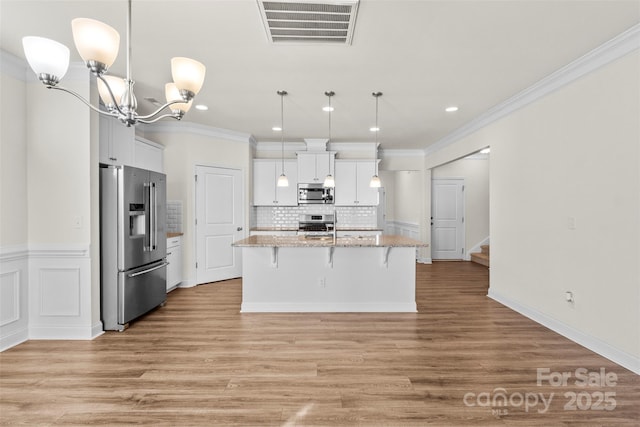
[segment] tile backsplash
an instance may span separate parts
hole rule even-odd
[[[167,216],[167,232],[174,232],[179,233],[183,232],[183,206],[182,201],[167,201],[167,208],[166,212]]]
[[[342,228],[348,227],[353,228],[373,228],[377,227],[377,207],[373,206],[353,207],[337,207],[329,205],[301,205],[290,207],[262,206],[252,207],[251,218],[251,223],[252,227],[283,227],[298,228],[299,214],[317,214],[336,213],[337,217],[337,227]]]

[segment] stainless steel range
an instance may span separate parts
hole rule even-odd
[[[301,214],[299,217],[298,235],[304,236],[307,238],[335,238],[336,234],[335,222],[335,214]]]

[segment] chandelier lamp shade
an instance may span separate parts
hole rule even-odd
[[[381,95],[382,97],[382,92],[374,92],[371,94],[375,97],[376,103],[376,108],[375,127],[370,129],[375,132],[375,143],[376,149],[375,168],[375,172],[371,179],[369,184],[371,188],[380,188],[382,185],[380,178],[378,176],[378,134],[380,130],[378,123],[378,100]]]
[[[335,180],[331,172],[331,156],[327,156],[329,161],[329,165],[328,173],[324,180],[323,187],[328,188],[335,188]],[[328,97],[329,101],[328,107],[322,108],[329,113],[329,133],[328,140],[331,141],[331,119],[332,111],[335,111],[331,105],[331,101],[332,97],[336,93],[332,91],[328,91],[324,93]]]
[[[284,161],[284,115],[283,102],[284,98],[289,92],[280,89],[277,93],[281,99],[281,121],[280,125],[281,137],[281,165],[282,169],[281,174],[278,178],[277,183],[277,187],[288,187],[289,185],[288,179],[285,174]]]
[[[171,67],[173,82],[165,86],[166,103],[149,115],[139,115],[137,111],[137,101],[133,90],[134,82],[131,73],[131,0],[128,0],[127,19],[127,28],[126,77],[122,78],[105,74],[117,58],[120,44],[120,35],[114,28],[102,22],[87,18],[77,18],[72,20],[72,34],[77,51],[90,71],[97,79],[98,91],[106,111],[91,104],[79,94],[59,85],[69,68],[70,52],[66,46],[56,41],[42,37],[28,36],[23,38],[23,48],[28,63],[40,81],[49,89],[61,90],[75,96],[93,110],[101,114],[119,119],[125,125],[130,126],[140,123],[152,123],[164,118],[172,118],[180,120],[189,109],[193,99],[201,89],[204,81],[206,69],[203,64],[190,58],[176,57],[171,59]]]

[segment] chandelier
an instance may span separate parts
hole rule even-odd
[[[75,96],[93,110],[103,115],[116,118],[129,127],[138,123],[152,123],[168,117],[180,120],[189,109],[193,99],[200,90],[204,81],[205,65],[191,58],[175,57],[171,59],[173,83],[168,83],[165,87],[165,95],[167,102],[151,114],[141,116],[137,112],[137,102],[133,89],[134,82],[131,75],[131,0],[128,0],[126,38],[127,45],[126,60],[126,79],[105,74],[114,62],[119,50],[120,36],[114,28],[99,21],[87,18],[77,18],[72,20],[72,29],[75,46],[91,73],[97,78],[98,90],[106,111],[92,105],[80,95],[72,90],[63,87],[58,84],[68,70],[70,53],[66,46],[56,41],[42,37],[28,36],[23,38],[23,47],[27,61],[41,82],[49,89],[61,90]]]

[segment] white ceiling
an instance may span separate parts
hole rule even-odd
[[[290,93],[285,99],[285,141],[328,136],[328,114],[320,109],[327,101],[324,91],[333,90],[332,142],[370,142],[375,138],[369,130],[375,120],[375,99],[370,93],[381,90],[379,143],[383,149],[423,149],[501,102],[640,22],[640,0],[537,0],[464,1],[450,0],[360,0],[352,46],[269,44],[256,0],[134,0],[132,16],[133,74],[140,105],[147,103],[142,98],[150,95],[162,101],[164,83],[170,81],[170,57],[187,55],[207,65],[206,83],[195,101],[209,105],[207,113],[192,109],[183,120],[252,134],[258,141],[278,141],[281,136],[270,129],[280,121],[280,99],[275,91],[283,89]],[[121,52],[111,71],[124,76],[126,0],[94,0],[62,1],[0,0],[1,48],[22,58],[21,37],[31,34],[53,38],[71,47],[73,61],[81,61],[73,45],[70,22],[75,17],[91,17],[115,27],[121,34]],[[445,113],[444,108],[452,104],[460,107],[457,113]]]

